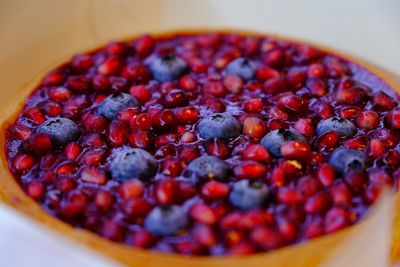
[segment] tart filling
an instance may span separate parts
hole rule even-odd
[[[26,192],[50,214],[78,228],[86,229],[111,240],[136,247],[183,254],[200,255],[249,254],[272,250],[338,231],[359,221],[378,196],[382,188],[388,185],[397,188],[400,162],[399,142],[400,114],[398,94],[379,78],[358,65],[305,44],[295,43],[260,35],[243,35],[232,33],[195,33],[154,37],[147,35],[124,42],[114,42],[88,53],[75,55],[67,62],[48,73],[26,101],[23,109],[7,133],[6,149],[10,170]]]

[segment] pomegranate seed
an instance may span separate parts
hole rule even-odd
[[[288,141],[282,145],[280,150],[283,157],[290,159],[294,159],[303,161],[307,161],[311,159],[312,155],[311,147],[308,143],[301,141]]]
[[[263,84],[263,91],[268,94],[270,93],[271,94],[279,92],[282,92],[286,90],[286,85],[284,81],[281,77],[276,77],[278,78],[274,78],[270,79]]]
[[[203,185],[202,189],[201,190],[201,195],[203,199],[210,200],[210,201],[228,197],[229,191],[231,190],[227,184],[215,181],[210,181]]]
[[[320,192],[307,199],[306,204],[305,202],[304,210],[309,213],[320,213],[324,211],[327,207],[329,202],[329,198],[327,194],[322,192]]]
[[[191,143],[196,141],[197,140],[197,136],[193,133],[189,132],[184,132],[181,137],[181,141],[184,143]]]
[[[45,191],[45,188],[42,183],[37,181],[34,181],[30,183],[29,184],[27,187],[27,192],[30,197],[36,200],[40,200],[44,195]]]
[[[22,124],[16,124],[12,129],[12,133],[15,134],[16,138],[18,138],[20,140],[24,140],[28,139],[31,135],[32,133],[30,129],[26,126]]]
[[[204,224],[211,225],[216,223],[217,219],[213,212],[211,208],[204,204],[196,203],[191,207],[190,212],[190,216],[197,222]]]
[[[48,151],[52,148],[52,144],[50,136],[44,133],[36,133],[38,134],[34,134],[28,138],[23,141],[23,146],[26,151],[35,154],[41,154]]]
[[[125,200],[142,196],[144,192],[144,187],[142,182],[136,179],[134,179],[126,181],[120,185],[119,190],[119,195]]]
[[[395,129],[400,129],[400,109],[395,109],[388,113],[387,112],[386,118],[386,122],[390,128]]]
[[[158,182],[155,189],[155,197],[158,203],[163,205],[175,203],[178,201],[179,191],[179,186],[178,182],[174,179],[170,178],[162,180],[158,181]]]
[[[315,131],[311,121],[311,119],[300,119],[294,124],[294,128],[297,132],[306,137],[311,137],[314,135]]]
[[[215,82],[211,83],[205,84],[203,88],[204,94],[210,94],[213,96],[220,98],[225,96],[227,92],[226,93],[226,89],[221,82]]]
[[[140,130],[147,131],[151,129],[152,124],[151,117],[146,113],[141,113],[141,114],[133,116],[130,121],[130,128],[134,130]]]
[[[278,227],[279,231],[283,237],[285,239],[288,241],[293,241],[295,240],[298,233],[297,232],[296,226],[291,222],[287,220],[281,220],[280,222],[279,220]]]
[[[274,219],[273,215],[267,212],[259,210],[251,210],[242,215],[242,219],[237,223],[237,227],[240,229],[245,230],[251,230],[259,226],[269,225],[273,224],[275,219]]]
[[[176,117],[174,113],[170,110],[155,109],[153,110],[148,110],[148,114],[149,114],[152,120],[152,126],[160,128],[167,128],[175,124],[176,122]]]
[[[187,162],[187,163],[190,162],[196,158],[200,156],[200,153],[197,147],[189,146],[184,146],[181,148],[180,155],[180,159]]]
[[[335,205],[339,205],[346,206],[351,204],[351,200],[352,196],[350,191],[348,187],[345,183],[339,183],[334,185],[333,185],[330,190],[332,200]]]
[[[379,123],[379,115],[374,111],[364,111],[362,112],[358,112],[356,116],[356,123],[358,127],[368,130],[374,129],[378,127]]]
[[[366,189],[363,196],[363,200],[365,203],[370,205],[375,203],[379,196],[382,190],[382,185],[378,184],[370,184]]]
[[[318,180],[311,176],[303,176],[298,182],[296,188],[301,194],[303,197],[308,198],[317,193],[321,188],[321,184]]]
[[[197,225],[194,229],[194,236],[197,241],[202,245],[210,248],[217,244],[217,237],[211,227],[204,225]]]
[[[94,89],[99,91],[103,91],[108,90],[110,86],[110,82],[109,77],[100,74],[96,74],[92,79],[92,84]]]
[[[65,150],[66,157],[70,160],[74,160],[78,157],[81,152],[81,148],[79,144],[73,142],[66,145],[64,150]]]
[[[25,110],[25,116],[31,120],[32,120],[33,123],[38,124],[38,125],[43,123],[46,120],[44,116],[41,112],[37,107],[33,107]]]
[[[327,89],[325,84],[321,79],[315,78],[309,78],[306,83],[307,88],[310,90],[311,94],[318,96],[323,96],[327,94]]]
[[[77,55],[72,58],[71,63],[71,67],[77,72],[84,72],[88,70],[93,64],[93,60],[91,56],[90,55],[86,55],[82,54],[84,55]]]
[[[84,91],[88,90],[90,85],[90,81],[88,78],[80,76],[71,76],[73,77],[69,77],[67,83],[69,88],[76,91]]]
[[[380,129],[376,131],[373,136],[377,139],[383,142],[384,142],[385,146],[389,148],[393,147],[398,144],[399,139],[394,133],[393,131],[386,129]]]
[[[65,74],[62,70],[55,70],[47,74],[43,80],[43,84],[46,85],[58,85],[62,83],[65,79],[66,75]]]
[[[95,149],[86,150],[82,155],[80,158],[80,162],[84,163],[87,165],[97,165],[103,163],[105,159],[106,155],[106,153],[104,149],[99,148],[95,148]]]
[[[352,171],[348,173],[347,173],[344,178],[345,180],[353,190],[357,191],[361,191],[365,183],[366,178],[362,172]]]
[[[254,117],[249,117],[245,119],[243,123],[243,133],[250,137],[256,138],[260,139],[261,138],[266,134],[267,130],[267,128],[265,124],[261,119]]]
[[[243,88],[243,83],[242,79],[238,76],[234,75],[228,75],[224,77],[223,81],[223,85],[231,92],[237,94],[241,92]]]
[[[308,68],[308,70],[307,74],[309,78],[320,78],[324,77],[325,73],[325,69],[323,65],[318,63],[313,63],[315,64],[311,64]]]
[[[86,146],[99,147],[103,145],[104,145],[104,140],[103,136],[97,133],[91,133],[83,138],[83,142]]]
[[[59,102],[60,101],[64,101],[68,99],[72,96],[72,94],[70,90],[64,87],[54,87],[49,90],[48,95],[51,100]]]
[[[139,83],[148,82],[151,78],[151,77],[150,73],[147,68],[143,65],[139,64],[129,64],[123,69],[122,73],[122,77],[126,78],[135,82],[141,82]]]
[[[68,178],[61,178],[57,183],[57,189],[61,190],[63,192],[68,192],[75,188],[76,186],[75,182]]]
[[[154,137],[152,133],[148,131],[136,131],[138,132],[133,132],[129,135],[128,140],[129,138],[129,142],[132,147],[136,147],[146,149],[152,148],[153,144]]]
[[[82,125],[86,130],[94,132],[101,132],[107,128],[108,123],[107,119],[102,116],[95,114],[87,114],[83,117],[82,124]]]
[[[140,109],[136,107],[129,107],[127,108],[122,110],[117,113],[117,117],[115,117],[119,120],[129,124],[130,121],[133,116],[140,114]]]
[[[196,196],[197,192],[197,190],[193,185],[191,182],[181,181],[179,184],[179,198],[181,201],[185,201]]]
[[[129,48],[128,47],[125,43],[119,42],[112,42],[107,45],[106,50],[109,55],[115,56],[122,55],[128,52]]]
[[[128,138],[128,132],[129,130],[126,124],[120,121],[116,120],[115,120],[113,121],[112,121],[108,129],[108,138],[112,145],[116,146],[120,146],[126,143],[126,142]]]
[[[129,90],[130,94],[137,99],[140,103],[140,104],[144,104],[145,103],[151,99],[151,93],[148,88],[144,85],[133,85]]]
[[[242,152],[242,155],[243,159],[249,160],[253,160],[263,162],[268,162],[271,158],[270,154],[268,152],[263,146],[254,144],[248,144]]]
[[[305,230],[305,234],[306,238],[310,239],[323,235],[324,231],[323,223],[319,220],[313,220],[306,226]]]
[[[189,75],[185,75],[181,77],[179,81],[179,84],[182,89],[189,92],[194,91],[197,89],[197,82]]]
[[[385,144],[381,141],[377,139],[373,139],[370,141],[369,148],[369,155],[375,159],[381,157],[386,153],[386,149]]]
[[[123,203],[123,209],[124,213],[128,216],[129,219],[144,219],[153,208],[153,204],[152,206],[147,200],[140,198],[130,198],[130,199]]]
[[[347,65],[341,60],[337,58],[333,57],[328,57],[330,58],[326,58],[325,62],[324,62],[327,69],[327,73],[331,76],[334,77],[338,77],[343,76],[349,73],[349,70]]]
[[[328,211],[325,218],[324,223],[325,232],[330,233],[334,232],[343,228],[348,225],[349,225],[350,221],[349,214],[347,210],[343,208],[338,207],[334,207]]]
[[[264,178],[266,174],[267,170],[266,166],[258,162],[254,161],[243,161],[234,167],[233,171],[235,176],[239,179],[251,179]]]
[[[325,151],[330,151],[339,145],[339,136],[336,132],[332,131],[330,131],[321,135],[317,140],[317,145],[318,149],[323,150],[321,151],[327,150]]]
[[[13,161],[13,165],[17,173],[25,173],[29,171],[33,166],[35,162],[35,159],[31,156],[27,154],[19,154]]]
[[[162,173],[166,175],[175,177],[179,176],[182,171],[183,167],[182,166],[182,162],[178,159],[167,159],[163,161],[161,165]]]
[[[281,203],[289,205],[296,205],[302,202],[303,200],[299,192],[294,189],[286,187],[280,187],[278,191],[277,198],[277,200]]]
[[[267,65],[271,67],[278,68],[284,64],[285,60],[285,52],[281,49],[279,47],[268,52],[263,59],[263,62]]]
[[[333,168],[330,164],[326,163],[322,165],[321,165],[318,170],[318,178],[321,183],[326,187],[330,186],[332,184],[335,177],[335,173]]]
[[[369,141],[367,137],[363,136],[358,136],[360,137],[353,138],[348,140],[344,142],[343,146],[348,147],[346,148],[351,148],[361,150],[366,150],[367,146],[368,148],[368,143]]]
[[[391,110],[397,106],[397,105],[388,95],[383,92],[380,91],[373,95],[373,99],[374,107],[382,111],[387,111]]]
[[[134,247],[143,248],[148,248],[152,246],[156,241],[155,237],[153,235],[146,231],[139,231],[134,234],[132,238],[132,244]]]
[[[99,184],[101,185],[106,183],[107,181],[107,179],[104,171],[101,170],[96,167],[90,166],[91,167],[87,167],[82,171],[81,175],[81,179],[86,182],[89,183]]]
[[[253,98],[255,99],[250,99],[243,102],[243,107],[244,111],[251,113],[259,113],[261,112],[263,108],[263,104],[261,99],[259,98]]]
[[[246,242],[242,242],[230,248],[229,254],[232,255],[247,255],[255,253],[256,250],[255,249],[252,243],[248,242],[244,241]]]
[[[399,152],[394,150],[389,150],[391,151],[388,151],[384,158],[384,161],[386,164],[394,169],[395,169],[400,166],[400,154]]]
[[[263,249],[266,250],[275,249],[280,247],[284,245],[284,241],[283,236],[277,232],[265,227],[260,227],[255,229],[251,231],[250,237],[252,241]]]
[[[350,104],[357,104],[365,98],[365,92],[363,88],[359,87],[350,87],[352,88],[342,89],[338,89],[336,93],[336,98],[339,103]]]
[[[354,119],[359,111],[360,111],[360,108],[356,106],[349,106],[341,109],[340,113],[340,117],[347,119]]]
[[[114,202],[114,197],[109,192],[103,191],[98,191],[95,196],[95,197],[94,201],[97,207],[104,211],[109,211],[111,208]]]
[[[60,176],[65,175],[70,175],[74,173],[75,173],[76,169],[76,165],[72,163],[64,163],[56,168],[56,174]]]
[[[150,54],[152,51],[155,45],[155,42],[153,38],[149,35],[143,35],[135,42],[134,46],[137,53],[142,56],[146,56]]]
[[[209,155],[212,155],[218,157],[222,159],[225,159],[231,156],[231,150],[227,143],[223,140],[218,138],[214,138],[214,139],[209,140],[205,145],[206,150]]]
[[[115,241],[122,241],[124,237],[124,231],[122,227],[115,222],[108,220],[104,222],[100,230],[101,235],[106,238]]]
[[[174,112],[176,119],[177,119],[179,124],[192,124],[198,121],[200,116],[199,112],[196,107],[184,107],[180,108],[177,108],[172,111]]]
[[[119,58],[109,58],[100,65],[97,70],[98,72],[99,73],[105,75],[114,75],[118,74],[121,70],[122,64]]]
[[[40,163],[40,167],[44,169],[50,169],[52,167],[56,160],[56,156],[53,154],[48,154],[41,157]],[[47,175],[51,175],[51,173],[47,172],[42,176],[47,177]]]
[[[281,97],[279,100],[279,108],[280,108],[285,111],[291,113],[304,113],[307,109],[307,105],[305,102],[305,100],[300,97],[293,95],[288,95]]]
[[[272,184],[278,187],[286,184],[285,174],[284,173],[282,169],[283,168],[276,167],[278,168],[274,168],[271,173],[271,180]]]

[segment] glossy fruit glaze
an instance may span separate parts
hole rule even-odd
[[[257,35],[246,36],[233,33],[171,34],[159,37],[146,35],[125,42],[113,42],[92,52],[76,55],[67,62],[48,73],[26,101],[23,109],[7,133],[6,149],[10,170],[27,194],[35,200],[50,214],[78,228],[86,229],[111,240],[131,246],[167,252],[201,255],[252,254],[302,242],[340,230],[357,222],[376,199],[382,187],[388,184],[397,189],[400,159],[399,146],[400,113],[397,94],[378,77],[357,65],[309,46]],[[71,119],[62,121],[53,118],[59,117]],[[144,149],[131,151],[128,147]]]

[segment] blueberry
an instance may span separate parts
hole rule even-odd
[[[73,121],[67,118],[58,117],[60,118],[53,118],[49,119],[39,126],[36,133],[43,133],[48,134],[51,138],[53,144],[57,146],[61,146],[76,140],[80,137],[81,133],[80,127]]]
[[[173,205],[164,205],[162,206],[158,206],[153,209],[148,215],[145,220],[144,223],[145,228],[150,232],[155,235],[161,236],[172,235],[176,234],[181,230],[188,226],[188,220],[187,216],[183,210],[179,206]]]
[[[337,148],[330,156],[329,162],[337,173],[345,174],[352,170],[356,171],[360,171],[364,170],[367,157],[366,157],[365,153],[359,150],[346,148]]]
[[[259,207],[264,204],[269,195],[269,190],[266,184],[262,183],[261,181],[253,180],[240,180],[233,185],[233,188],[229,196],[230,203],[238,208],[247,209],[255,208]]]
[[[186,62],[182,58],[172,55],[167,55],[162,57],[158,57],[151,61],[149,68],[153,76],[153,78],[161,82],[166,81],[170,81],[178,79],[179,77],[187,71],[188,67]]]
[[[105,98],[99,105],[97,109],[99,114],[111,120],[115,119],[116,116],[118,112],[128,107],[136,106],[140,106],[137,100],[129,94],[125,93],[121,93],[119,92],[111,95]]]
[[[190,163],[187,167],[184,172],[184,176],[190,178],[196,182],[201,182],[205,180],[225,180],[229,172],[229,168],[227,164],[222,160],[216,157],[212,156],[201,156]]]
[[[211,115],[200,120],[198,126],[198,130],[201,137],[205,139],[211,139],[216,137],[226,139],[237,137],[241,132],[241,124],[236,118],[231,115],[227,113],[215,113]]]
[[[334,131],[340,136],[346,137],[354,135],[356,132],[356,128],[354,124],[350,121],[346,119],[339,117],[335,116],[328,119],[320,121],[316,127],[316,131],[317,135],[321,135],[329,131]]]
[[[279,129],[271,131],[267,134],[261,139],[260,144],[266,148],[272,155],[276,157],[280,157],[281,155],[280,148],[282,144],[288,141],[298,140],[302,141],[306,141],[304,137],[296,131],[291,129]]]
[[[240,77],[245,80],[249,80],[254,78],[255,76],[257,67],[255,63],[251,60],[247,58],[238,58],[230,62],[225,69],[227,74],[235,75]]]
[[[151,154],[146,151],[142,149],[136,148],[130,148],[126,147],[116,151],[114,156],[111,162],[110,167],[111,174],[113,178],[119,181],[124,181],[135,178],[144,179],[148,179],[153,177],[157,173],[158,164],[155,158]]]

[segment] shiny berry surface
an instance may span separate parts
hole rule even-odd
[[[25,102],[25,106],[7,132],[6,149],[10,171],[28,195],[40,204],[46,212],[77,228],[88,230],[105,238],[137,248],[189,255],[245,255],[269,251],[335,232],[358,222],[377,199],[384,186],[398,187],[400,160],[400,111],[398,94],[378,77],[359,66],[344,59],[309,46],[275,39],[268,36],[243,36],[231,33],[171,34],[155,38],[148,34],[126,42],[114,42],[88,53],[76,55],[69,61],[49,72]]]

